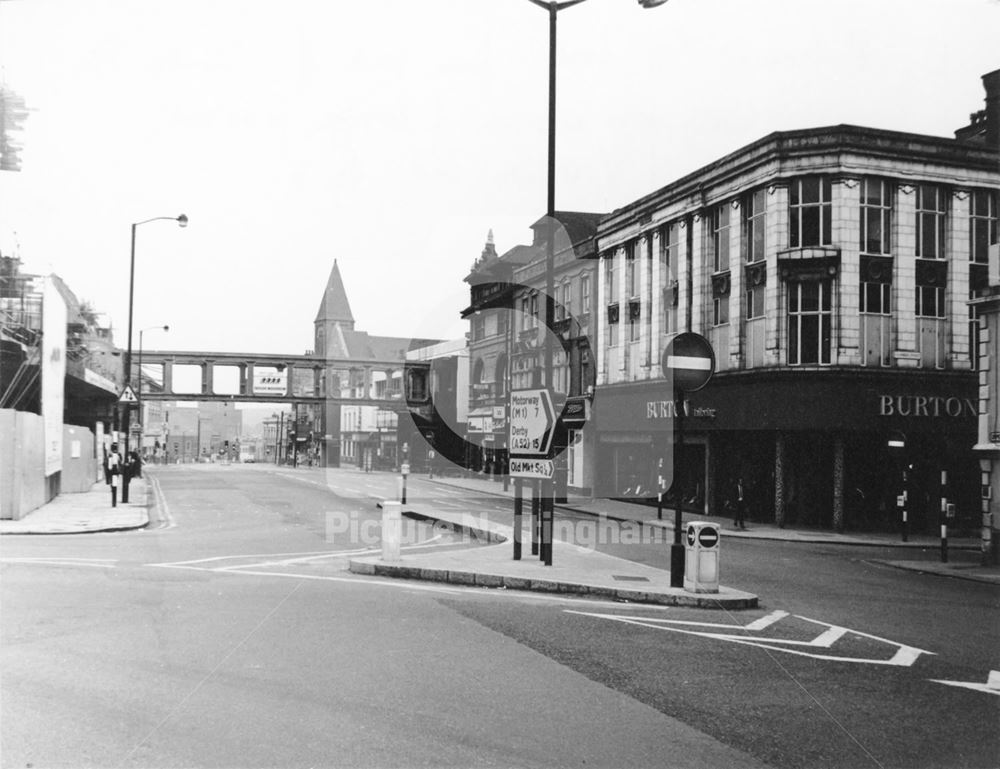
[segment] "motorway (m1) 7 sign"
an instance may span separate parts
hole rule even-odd
[[[546,456],[550,449],[556,420],[550,392],[546,389],[534,389],[512,391],[510,397],[509,432],[509,450],[511,455]]]

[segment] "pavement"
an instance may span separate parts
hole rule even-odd
[[[512,559],[513,514],[486,517],[438,510],[425,503],[411,503],[402,508],[408,517],[431,520],[464,536],[471,546],[404,555],[397,561],[384,561],[378,556],[351,560],[350,569],[356,573],[513,589],[580,594],[630,602],[735,609],[755,607],[758,596],[721,584],[717,592],[705,593],[670,587],[669,572],[564,541],[554,541],[553,566],[546,566],[531,554],[530,536],[526,529],[522,534],[522,560]],[[749,520],[746,530],[737,529],[725,518],[684,511],[683,524],[696,520],[718,524],[723,539],[763,539],[789,542],[894,548],[901,557],[879,561],[899,569],[1000,585],[1000,566],[980,563],[978,539],[966,537],[949,541],[949,563],[927,559],[927,551],[940,552],[939,538],[912,534],[904,544],[899,535],[790,528]],[[145,468],[144,477],[131,480],[129,503],[111,507],[108,487],[101,480],[85,493],[63,494],[18,521],[0,520],[0,536],[19,534],[76,534],[145,528],[150,522],[150,511],[156,499],[155,469]],[[636,537],[673,532],[673,510],[664,510],[660,520],[654,507],[613,500],[579,498],[557,506],[556,524],[569,518],[619,521]],[[475,496],[513,497],[513,487],[505,492],[500,483],[478,477],[432,479],[441,486],[462,489]],[[906,556],[923,550],[924,559]],[[530,518],[525,504],[525,523]]]
[[[102,480],[97,482],[86,492],[64,493],[19,520],[0,520],[0,535],[19,534],[78,534],[127,530],[145,528],[149,523],[152,489],[144,476],[130,480],[128,504],[120,501],[121,489],[117,506],[112,507],[110,487]]]

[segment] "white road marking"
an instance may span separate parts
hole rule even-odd
[[[986,683],[955,681],[939,679],[927,679],[933,682],[955,687],[963,688],[981,692],[1000,696],[1000,671],[991,670],[988,676]]]
[[[304,552],[282,553],[251,554],[239,555],[227,555],[198,559],[175,562],[165,562],[161,563],[147,564],[149,566],[165,567],[178,566],[185,566],[193,564],[205,563],[236,558],[270,558],[288,556],[298,556],[321,555],[332,553],[327,549],[326,551],[314,551]]]
[[[933,655],[934,653],[856,630],[782,612],[775,612],[745,627],[716,623],[697,623],[686,621],[565,610],[567,612],[678,633],[719,640],[802,656],[830,661],[905,667],[911,666],[921,654]],[[864,658],[815,653],[789,647],[832,648],[835,642],[847,634],[851,634],[886,644],[897,649],[890,659]],[[770,638],[747,636],[746,631],[755,632],[789,616],[811,623],[826,626],[826,630],[811,640],[806,641],[786,638]],[[709,627],[725,631],[738,628],[745,633],[711,632],[684,629],[679,625]]]
[[[117,565],[115,559],[94,559],[67,557],[53,557],[43,558],[1,558],[0,562],[5,563],[17,563],[27,565],[79,566],[101,568],[113,568]]]
[[[147,475],[147,477],[151,479],[157,508],[160,512],[164,522],[164,524],[155,528],[155,530],[176,528],[176,522],[172,515],[168,504],[158,479],[155,476]]]

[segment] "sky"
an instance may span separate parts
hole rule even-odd
[[[21,256],[25,271],[60,275],[74,292],[108,317],[123,348],[127,329],[131,224],[156,217],[189,216],[188,228],[163,219],[136,228],[134,330],[169,324],[170,332],[146,331],[146,349],[300,354],[313,347],[313,323],[334,259],[339,263],[358,329],[389,336],[456,339],[469,329],[458,314],[468,303],[467,275],[492,228],[499,253],[531,239],[530,225],[546,212],[548,14],[527,0],[168,0],[0,0],[0,81],[23,97],[31,111],[22,134],[22,171],[0,173],[0,254]],[[676,0],[645,10],[634,0],[591,0],[559,13],[556,208],[607,213],[771,132],[845,123],[948,137],[984,105],[981,76],[1000,67],[1000,2],[996,0]]]

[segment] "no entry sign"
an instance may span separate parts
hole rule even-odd
[[[689,331],[677,335],[668,343],[661,360],[661,366],[664,376],[672,377],[675,388],[683,392],[694,392],[705,386],[713,374],[715,367],[715,358],[712,346],[703,336]]]

